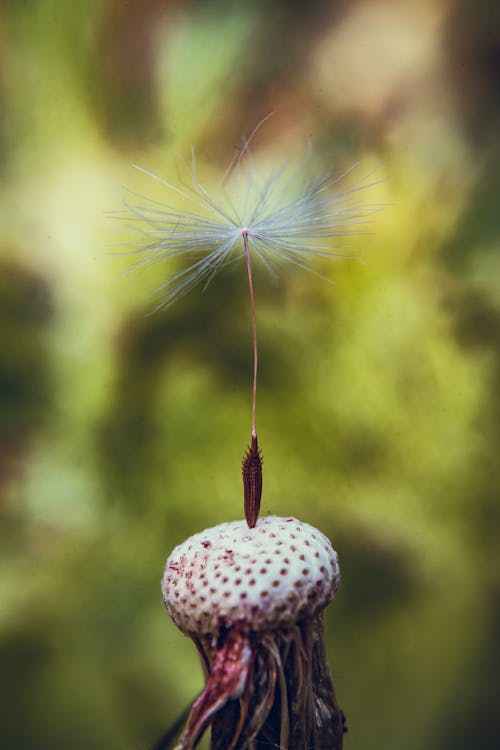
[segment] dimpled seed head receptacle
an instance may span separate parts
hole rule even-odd
[[[333,597],[340,579],[337,554],[325,535],[313,527],[294,518],[265,517],[258,520],[253,529],[243,521],[225,523],[194,535],[174,549],[167,562],[162,582],[162,592],[167,609],[177,626],[197,644],[208,676],[205,689],[194,704],[177,748],[183,750],[194,748],[208,725],[212,726],[212,750],[259,748],[268,742],[286,750],[337,750],[342,747],[344,717],[337,705],[323,645],[322,611]]]
[[[221,626],[228,627],[236,625],[249,631],[259,632],[293,624],[303,617],[310,616],[330,602],[337,588],[339,577],[338,558],[329,541],[321,532],[309,525],[291,518],[266,517],[259,520],[251,530],[244,521],[225,523],[195,535],[174,549],[167,562],[162,587],[165,604],[176,625],[187,635],[216,634]]]

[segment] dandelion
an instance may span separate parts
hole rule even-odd
[[[358,232],[375,208],[357,205],[358,193],[370,186],[365,180],[347,189],[340,185],[346,173],[336,175],[330,172],[319,177],[302,177],[283,167],[261,182],[256,179],[249,146],[256,131],[246,140],[226,175],[220,197],[216,200],[198,178],[193,152],[190,168],[190,184],[178,186],[138,166],[140,170],[161,183],[172,194],[190,203],[190,211],[147,199],[127,202],[125,218],[142,239],[134,269],[146,268],[169,260],[183,263],[157,290],[157,307],[166,307],[199,284],[206,286],[221,269],[242,259],[245,263],[250,301],[253,342],[252,422],[250,446],[242,462],[245,521],[225,523],[192,536],[173,551],[167,561],[162,582],[163,600],[175,624],[197,644],[206,676],[205,687],[188,714],[175,750],[195,750],[207,728],[211,728],[211,750],[341,750],[346,729],[343,713],[338,705],[324,647],[322,613],[336,592],[340,577],[337,555],[330,542],[320,531],[294,518],[259,517],[262,488],[262,458],[258,442],[256,414],[258,354],[253,262],[260,262],[273,274],[289,263],[321,276],[313,261],[319,258],[328,259],[340,255],[332,243],[334,237]],[[155,750],[171,748],[172,730],[155,746]]]

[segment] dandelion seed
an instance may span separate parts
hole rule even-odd
[[[287,263],[326,278],[312,263],[315,259],[343,257],[332,243],[335,238],[359,233],[376,207],[358,203],[359,193],[374,184],[363,179],[353,186],[342,189],[343,180],[354,167],[340,174],[329,172],[318,177],[303,176],[303,169],[297,174],[283,166],[260,182],[256,178],[249,144],[266,116],[243,143],[242,147],[228,170],[218,200],[211,194],[198,178],[194,150],[189,167],[190,182],[176,185],[137,165],[137,169],[160,183],[174,196],[182,198],[192,208],[183,210],[169,204],[143,198],[132,193],[125,205],[126,210],[117,214],[140,239],[132,252],[140,256],[130,270],[144,269],[170,261],[183,261],[181,268],[171,273],[155,292],[157,309],[168,306],[200,284],[206,287],[220,270],[244,258],[251,306],[253,349],[253,370],[251,446],[243,461],[244,502],[245,516],[250,527],[256,524],[259,513],[262,482],[260,453],[258,447],[256,411],[258,360],[256,309],[253,279],[253,262],[261,262],[273,276]]]

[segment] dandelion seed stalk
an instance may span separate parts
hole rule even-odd
[[[253,285],[252,270],[248,239],[249,229],[243,228],[242,235],[246,260],[251,307],[253,342],[253,378],[252,401],[252,438],[257,438],[256,419],[256,400],[257,386],[258,364],[258,349],[256,321],[255,299]]]

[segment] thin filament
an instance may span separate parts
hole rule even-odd
[[[256,324],[255,301],[253,286],[252,269],[248,241],[248,229],[243,229],[241,233],[243,238],[247,269],[251,307],[253,342],[253,377],[252,400],[252,438],[257,438],[256,421],[256,400],[257,386],[258,356],[257,335]]]

